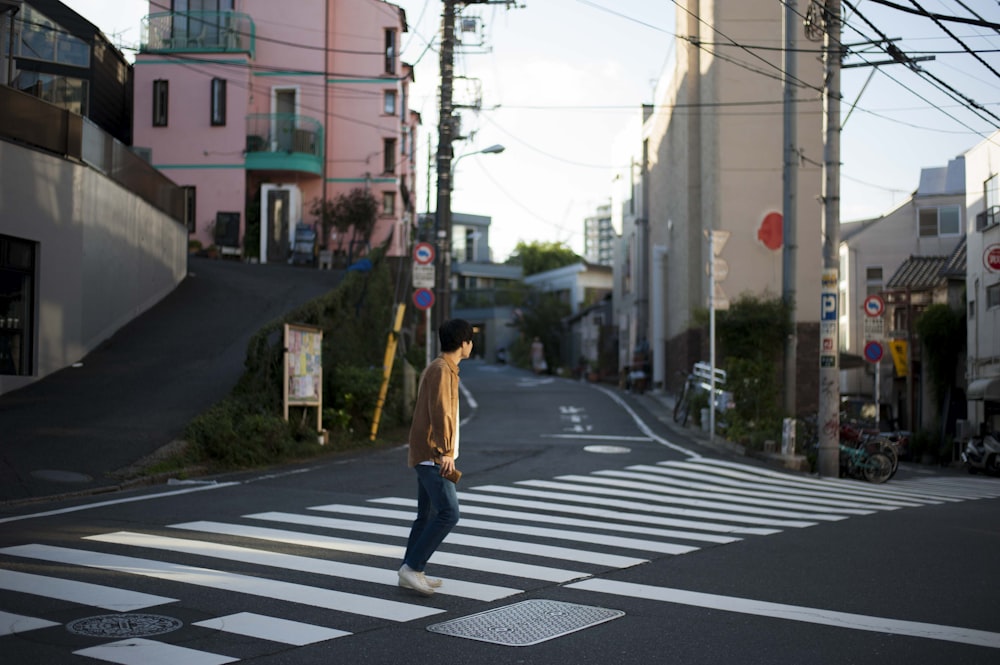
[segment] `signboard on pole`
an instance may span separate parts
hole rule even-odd
[[[868,317],[881,317],[885,310],[885,302],[879,295],[868,295],[864,301],[863,307],[865,312]]]
[[[429,309],[434,304],[435,298],[433,292],[426,288],[418,288],[413,295],[413,301],[416,307],[421,310]]]
[[[873,340],[866,343],[863,352],[865,360],[871,363],[879,363],[883,356],[884,350],[882,342]]]
[[[415,288],[433,288],[435,285],[435,277],[436,273],[434,264],[422,264],[414,262],[412,269],[412,286]]]
[[[435,256],[434,246],[430,243],[426,242],[420,242],[415,245],[413,251],[413,257],[416,264],[423,265],[428,265],[433,263]]]

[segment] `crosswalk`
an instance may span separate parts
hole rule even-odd
[[[206,616],[183,627],[196,635],[184,644],[211,644],[213,635],[238,635],[260,645],[260,652],[339,639],[387,622],[402,623],[446,615],[468,601],[494,603],[555,583],[590,592],[660,599],[670,602],[703,602],[702,594],[605,582],[601,574],[642,564],[656,558],[689,555],[702,549],[882,513],[930,505],[1000,497],[1000,481],[986,478],[926,477],[878,485],[792,475],[739,463],[701,457],[506,484],[484,484],[459,491],[463,520],[432,559],[433,573],[446,581],[432,599],[420,599],[397,588],[396,568],[401,560],[415,506],[412,497],[380,496],[359,505],[339,503],[303,506],[301,510],[253,512],[231,521],[198,520],[167,524],[153,531],[116,530],[85,536],[67,546],[33,542],[0,548],[0,648],[11,635],[57,628],[56,614],[38,610],[47,603],[124,613],[155,608],[164,613],[200,588],[237,598],[221,604],[218,616]],[[197,665],[234,662],[256,655],[243,646],[239,653],[226,653],[227,640],[218,639],[219,649],[201,650],[139,635],[74,650],[76,655],[111,663],[185,662]],[[795,614],[766,604],[733,604],[769,617]],[[321,611],[322,623],[302,621],[295,607]],[[169,589],[168,596],[150,592],[152,579],[157,590]],[[727,605],[715,597],[704,606]],[[920,630],[904,625],[901,635]]]

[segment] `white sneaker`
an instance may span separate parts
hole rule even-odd
[[[444,582],[440,579],[436,578],[429,578],[422,572],[418,573],[423,579],[426,584],[430,587],[434,589],[440,588]]]
[[[434,590],[425,578],[423,574],[412,569],[408,565],[404,564],[399,570],[398,574],[400,587],[413,590],[424,596],[430,596],[434,594]]]

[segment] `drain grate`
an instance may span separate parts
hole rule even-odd
[[[72,621],[65,626],[70,633],[91,637],[114,638],[141,637],[159,635],[173,631],[183,626],[181,620],[161,615],[128,613],[92,616]]]
[[[530,646],[625,616],[623,611],[547,600],[530,600],[429,626],[427,631],[508,646]]]

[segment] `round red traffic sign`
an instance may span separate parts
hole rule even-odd
[[[880,341],[870,341],[865,344],[863,353],[865,358],[868,362],[875,363],[879,362],[883,358],[884,350]]]
[[[871,317],[877,317],[883,315],[885,308],[885,304],[883,299],[877,295],[869,295],[864,299],[863,307],[866,314]]]
[[[426,288],[420,288],[415,291],[413,295],[413,301],[417,308],[421,310],[425,310],[429,308],[434,304],[435,298],[433,292]]]
[[[435,253],[433,245],[427,242],[421,242],[414,245],[413,256],[415,262],[422,265],[428,265],[434,261]]]
[[[983,262],[985,267],[992,272],[1000,272],[1000,244],[990,244],[985,250],[983,256]]]

